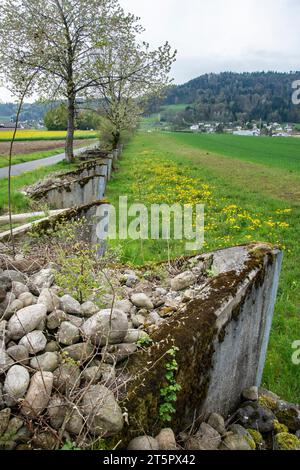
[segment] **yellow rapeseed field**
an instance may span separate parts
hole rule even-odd
[[[37,130],[28,129],[24,130],[18,130],[16,136],[16,140],[47,140],[64,139],[66,136],[66,131],[59,131]],[[94,131],[85,131],[79,130],[75,132],[75,137],[86,138],[92,137],[96,137],[97,133]],[[13,130],[0,130],[0,141],[3,141],[11,139],[13,134]]]

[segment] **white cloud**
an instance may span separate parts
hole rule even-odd
[[[300,69],[300,32],[299,28],[300,8],[300,0],[136,0],[119,0],[124,9],[141,17],[141,21],[146,29],[144,37],[154,48],[168,40],[172,46],[178,50],[177,61],[173,68],[172,74],[176,82],[180,83],[196,77],[203,73],[225,71],[223,70],[242,71],[269,70],[287,71]],[[8,92],[0,88],[0,99],[4,100],[9,98]]]
[[[178,57],[173,69],[173,74],[176,82],[181,82],[194,78],[202,73],[228,70],[237,71],[271,70],[287,71],[300,69],[299,30],[300,4],[299,0],[248,0],[244,2],[240,0],[166,0],[162,2],[158,0],[120,0],[121,5],[127,10],[138,15],[147,29],[145,36],[148,41],[155,46],[167,40],[178,50]]]

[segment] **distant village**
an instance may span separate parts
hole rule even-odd
[[[218,122],[208,123],[202,122],[197,124],[190,126],[190,130],[194,132],[198,132],[211,134],[216,133],[226,133],[241,136],[263,136],[261,135],[276,137],[290,137],[296,135],[300,135],[300,131],[296,129],[295,125],[291,124],[269,123],[254,123],[248,122],[243,126],[232,123],[225,124]]]

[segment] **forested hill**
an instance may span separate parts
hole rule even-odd
[[[286,73],[267,72],[249,73],[236,73],[226,72],[224,73],[203,75],[182,85],[172,87],[168,93],[165,104],[171,105],[178,104],[186,104],[191,106],[181,113],[188,114],[189,121],[204,121],[217,120],[225,122],[234,121],[246,121],[262,119],[266,121],[279,122],[300,122],[300,107],[292,104],[292,84],[294,80],[300,79],[300,72]]]

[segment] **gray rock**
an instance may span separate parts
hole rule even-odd
[[[15,340],[22,338],[25,335],[36,329],[42,321],[42,320],[46,319],[46,307],[40,304],[38,305],[33,305],[22,309],[12,316],[8,323],[8,331],[11,338]]]
[[[123,343],[135,343],[140,340],[149,338],[148,334],[145,332],[141,330],[133,329],[129,329],[123,341],[125,342]]]
[[[241,437],[246,438],[247,442],[252,439],[252,438],[249,432],[244,427],[240,425],[235,423],[236,424],[233,424],[228,427],[228,431]]]
[[[59,395],[58,394],[54,394],[50,399],[47,409],[47,412],[50,418],[50,422],[51,426],[55,429],[59,429],[62,425],[65,419],[68,409],[67,403],[65,399]]]
[[[65,363],[67,364],[62,364],[55,370],[53,374],[54,380],[54,389],[62,393],[68,393],[80,385],[80,370],[78,366],[71,364]]]
[[[12,292],[16,297],[17,298],[22,294],[28,292],[30,292],[29,291],[28,287],[24,284],[20,282],[16,281],[13,281],[12,284]]]
[[[47,323],[47,328],[52,331],[52,330],[56,330],[60,326],[63,321],[67,321],[68,319],[67,314],[61,310],[56,310],[49,315],[47,316],[47,320],[46,325]]]
[[[258,388],[259,387],[254,386],[252,387],[250,387],[244,390],[242,394],[243,398],[250,401],[257,401],[259,397]]]
[[[53,341],[49,341],[46,346],[45,351],[46,352],[55,352],[59,350],[60,349],[59,345],[56,341],[52,340]]]
[[[161,430],[159,434],[155,438],[159,445],[159,449],[161,450],[165,450],[169,451],[176,450],[177,448],[175,437],[173,430],[169,428],[166,428]]]
[[[105,345],[106,343],[111,344],[121,343],[124,339],[127,333],[128,325],[127,315],[123,311],[115,309],[106,309],[99,312],[84,322],[82,329],[83,333],[93,344],[101,346]]]
[[[252,450],[251,447],[245,438],[236,434],[232,434],[227,436],[222,443],[220,447],[220,450],[243,451],[248,451]]]
[[[125,284],[127,287],[132,288],[139,282],[139,278],[134,274],[125,274],[124,276]]]
[[[295,432],[300,429],[300,408],[293,404],[287,402],[283,400],[278,400],[276,409],[274,412],[278,421],[282,424],[286,425],[290,431]]]
[[[215,429],[221,436],[225,434],[226,432],[225,424],[224,419],[220,414],[216,413],[212,413],[209,418],[208,423],[211,427]]]
[[[18,298],[23,304],[24,307],[27,307],[34,304],[35,299],[32,293],[28,292],[23,292]]]
[[[89,367],[83,370],[82,375],[81,377],[83,381],[91,384],[95,384],[99,382],[102,376],[102,373],[101,366],[91,366],[93,367]]]
[[[60,343],[67,346],[77,343],[80,339],[80,332],[78,328],[71,323],[69,322],[62,322],[59,329],[58,334],[58,339],[59,343]]]
[[[182,302],[186,303],[191,301],[192,300],[196,297],[196,292],[194,290],[190,289],[187,289],[183,294],[182,298]]]
[[[112,364],[117,364],[122,361],[126,359],[135,352],[137,351],[137,346],[136,344],[128,343],[121,343],[121,344],[105,346],[102,350],[103,359],[105,363]]]
[[[20,272],[19,271],[11,270],[4,270],[2,274],[3,276],[8,278],[12,281],[21,282],[19,283],[26,284],[26,276]]]
[[[10,408],[6,408],[1,411],[0,412],[0,436],[1,436],[5,433],[9,423],[11,412]]]
[[[55,352],[45,352],[44,354],[37,356],[33,357],[30,361],[30,367],[37,370],[40,370],[52,372],[58,367],[58,354]]]
[[[159,450],[159,444],[157,440],[150,436],[144,435],[146,436],[143,436],[137,437],[131,440],[126,450],[137,451],[149,450],[151,451],[155,450]]]
[[[114,367],[114,366],[107,364],[102,363],[100,367],[102,376],[101,379],[101,381],[102,383],[107,385],[115,380],[116,376],[116,371]]]
[[[187,271],[178,275],[174,278],[171,281],[171,289],[174,291],[179,291],[184,290],[196,283],[196,277],[191,271]]]
[[[7,292],[11,290],[12,286],[12,281],[10,277],[3,274],[1,274],[0,277],[0,286],[3,290]]]
[[[2,320],[1,322],[0,320],[0,350],[1,348],[3,349],[5,344],[8,342],[9,338],[8,339],[7,326],[8,322],[6,320]]]
[[[90,433],[99,436],[104,437],[112,435],[121,431],[123,427],[124,423],[122,412],[111,390],[102,385],[92,385],[84,395],[82,401],[82,410],[87,422],[87,426]]]
[[[16,299],[11,302],[11,304],[10,302],[6,309],[3,316],[3,319],[8,320],[18,311],[22,309],[23,309],[24,305],[22,301],[18,299]]]
[[[7,313],[9,310],[9,308],[13,301],[16,300],[15,295],[11,292],[7,292],[6,296],[3,302],[1,302],[0,307],[0,314],[1,318],[5,320],[6,318],[8,321],[11,316],[11,314]]]
[[[8,371],[5,379],[4,386],[4,395],[6,404],[11,407],[15,405],[18,401],[20,399],[24,397],[29,385],[30,377],[29,373],[26,368],[19,365],[13,365]]]
[[[131,310],[132,306],[132,303],[128,300],[120,300],[116,302],[114,306],[117,310],[120,310],[127,314],[129,314]]]
[[[145,319],[146,320],[145,324],[148,325],[160,325],[164,321],[156,311],[153,311],[149,313]]]
[[[53,428],[59,430],[64,422],[66,430],[72,434],[78,435],[83,427],[83,418],[75,404],[72,409],[67,403],[65,399],[59,395],[54,394],[51,398],[49,402],[47,411],[50,418],[50,423]]]
[[[221,443],[221,437],[219,433],[207,423],[202,423],[196,435],[188,439],[186,443],[186,450],[217,450]]]
[[[140,328],[140,327],[145,325],[146,321],[146,318],[144,316],[137,314],[135,315],[131,315],[131,318],[132,324],[134,328]]]
[[[83,428],[84,424],[84,420],[82,415],[79,409],[75,406],[70,411],[69,409],[68,415],[66,421],[66,430],[70,433],[74,435],[79,435]]]
[[[30,441],[31,437],[31,433],[28,427],[29,426],[22,426],[18,432],[16,433],[15,440],[18,443],[23,443],[27,445],[26,450],[31,450],[31,448],[29,444],[26,444]]]
[[[30,355],[31,354],[36,354],[44,350],[46,346],[47,342],[47,340],[45,336],[41,331],[36,330],[31,332],[26,335],[20,340],[19,345],[22,345],[26,347]]]
[[[50,288],[43,288],[39,296],[37,303],[45,305],[47,309],[47,312],[50,313],[54,311],[59,309],[60,304],[60,300],[58,296],[53,293]]]
[[[81,308],[80,303],[71,296],[67,294],[60,298],[60,307],[65,313],[77,315],[81,315]]]
[[[53,450],[56,448],[57,442],[57,437],[53,435],[53,432],[48,431],[44,431],[46,432],[37,433],[33,436],[32,441],[33,444],[35,449],[40,449],[50,451],[48,450]]]
[[[15,440],[15,436],[22,427],[24,425],[24,421],[18,417],[12,417],[9,422],[8,426],[6,430],[6,434],[12,436],[13,440]]]
[[[71,323],[73,325],[80,329],[82,326],[84,322],[84,319],[76,316],[74,315],[67,314],[67,321]]]
[[[131,295],[131,301],[135,306],[140,308],[144,308],[148,310],[153,310],[154,306],[152,302],[148,296],[146,294],[142,293],[136,293]]]
[[[271,410],[267,408],[261,406],[256,402],[246,402],[237,412],[237,420],[243,427],[255,429],[262,433],[266,433],[271,432],[274,428],[274,424],[275,416]]]
[[[91,301],[87,301],[81,305],[81,313],[83,317],[88,318],[92,316],[98,312],[99,311],[99,307]]]
[[[43,288],[50,288],[54,282],[55,277],[52,269],[42,269],[42,270],[30,278],[30,280],[28,284],[30,290],[34,295],[39,296]]]
[[[86,362],[92,358],[95,353],[95,349],[94,346],[87,342],[82,342],[84,343],[80,343],[69,346],[63,348],[63,353],[75,361],[81,364],[85,363]]]
[[[42,372],[40,371],[35,373],[31,379],[29,387],[24,401],[22,405],[21,411],[26,417],[31,418],[35,418],[45,410],[48,405],[50,398],[52,390],[53,384],[53,374],[50,372]]]
[[[6,297],[6,293],[7,293],[5,289],[3,289],[0,285],[0,304],[4,301]]]
[[[14,362],[11,357],[7,354],[7,352],[2,349],[0,349],[0,375],[6,372],[14,363]]]

